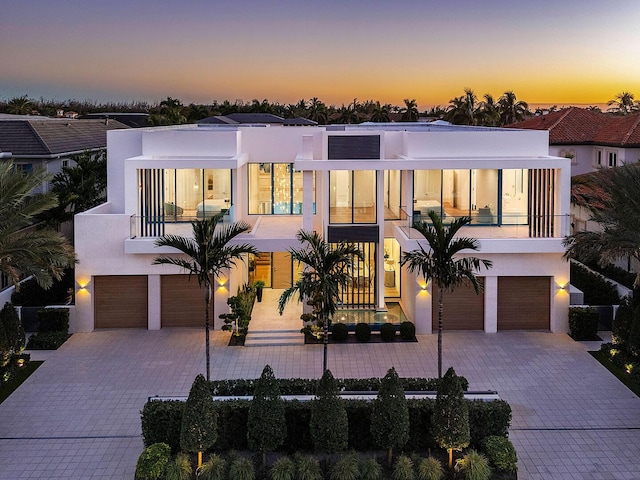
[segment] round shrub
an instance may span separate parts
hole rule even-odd
[[[408,321],[405,321],[400,324],[400,335],[403,340],[413,340],[415,337],[415,326],[412,322]]]
[[[394,340],[396,335],[396,330],[395,326],[391,323],[386,323],[381,326],[380,334],[382,340],[386,342],[389,342]]]
[[[171,450],[168,444],[162,443],[155,443],[144,449],[137,462],[135,473],[135,480],[157,480],[164,477],[166,468],[171,456]]]
[[[401,455],[397,460],[392,469],[391,479],[396,480],[415,480],[414,465],[412,461],[409,457],[405,455]]]
[[[490,462],[497,470],[507,472],[517,472],[517,456],[516,451],[512,443],[507,438],[498,436],[488,436],[484,442],[484,450]]]
[[[348,328],[346,324],[338,322],[332,324],[332,338],[337,342],[343,342],[347,340],[348,336]]]
[[[358,341],[363,342],[369,342],[371,335],[371,329],[369,324],[361,322],[356,324],[355,329],[355,335]]]

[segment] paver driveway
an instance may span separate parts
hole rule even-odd
[[[142,449],[139,412],[149,395],[186,395],[196,374],[204,371],[203,332],[198,329],[116,330],[74,335],[58,352],[34,353],[33,358],[46,357],[45,363],[0,408],[0,479],[90,479],[132,479],[136,460]],[[494,389],[513,406],[512,439],[519,453],[520,479],[640,479],[640,401],[586,353],[586,347],[564,335],[536,332],[507,332],[489,335],[481,332],[446,332],[444,339],[444,366],[452,365],[470,380],[470,389]],[[330,345],[329,366],[336,377],[380,377],[393,365],[401,376],[434,376],[436,372],[436,335],[421,336],[416,344]],[[290,347],[224,347],[228,333],[213,333],[213,376],[218,378],[257,377],[268,362],[278,377],[319,377],[321,372],[322,346]]]

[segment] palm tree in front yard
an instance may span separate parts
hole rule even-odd
[[[449,292],[466,283],[470,283],[477,294],[481,292],[483,286],[479,283],[476,273],[482,267],[491,268],[491,261],[471,256],[457,258],[466,250],[478,251],[479,247],[478,240],[470,237],[456,236],[462,228],[470,223],[471,217],[460,217],[451,222],[450,227],[445,227],[441,218],[436,212],[432,211],[428,213],[431,221],[414,222],[413,228],[423,235],[427,242],[427,250],[418,242],[418,249],[403,253],[401,265],[406,265],[409,272],[416,272],[424,277],[425,282],[432,281],[439,289],[438,303],[438,378],[442,378],[442,342],[443,320],[443,306],[445,292]]]
[[[214,282],[215,278],[234,265],[238,260],[242,260],[244,254],[258,254],[257,248],[250,244],[228,245],[230,241],[250,228],[248,224],[241,222],[226,224],[219,223],[224,214],[221,213],[213,217],[192,222],[193,236],[189,238],[175,235],[166,235],[159,238],[155,243],[159,248],[165,246],[175,248],[182,256],[176,256],[162,255],[154,259],[153,264],[168,264],[180,267],[189,274],[189,278],[195,276],[200,287],[204,289],[206,311],[205,316],[206,379],[210,381],[210,313]]]
[[[300,230],[297,235],[298,240],[307,245],[303,248],[293,248],[289,250],[293,261],[302,264],[305,268],[296,282],[282,293],[278,303],[279,312],[281,315],[287,303],[297,294],[300,300],[312,302],[320,315],[323,326],[323,372],[327,371],[327,351],[329,318],[335,314],[340,296],[340,289],[348,286],[352,280],[350,269],[355,258],[364,259],[362,252],[354,245],[343,242],[333,245],[327,243],[317,232],[312,233]]]

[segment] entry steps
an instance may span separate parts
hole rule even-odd
[[[250,330],[246,336],[244,346],[247,347],[274,346],[304,346],[304,335],[298,330]]]

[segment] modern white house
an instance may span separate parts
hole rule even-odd
[[[204,300],[195,280],[173,266],[151,264],[156,255],[173,252],[153,244],[161,234],[191,235],[191,220],[225,212],[225,221],[246,221],[252,228],[236,240],[253,243],[260,252],[217,279],[215,298],[215,327],[222,325],[217,315],[227,311],[226,299],[243,284],[263,279],[268,288],[280,289],[290,286],[301,268],[291,262],[287,249],[300,246],[295,235],[301,229],[320,232],[328,242],[348,241],[358,245],[365,257],[352,266],[353,283],[342,292],[342,316],[355,318],[363,311],[376,311],[383,319],[391,304],[399,305],[419,333],[431,333],[437,320],[437,297],[431,284],[400,267],[401,254],[427,242],[411,226],[414,220],[427,219],[429,210],[435,210],[447,220],[468,215],[473,221],[461,233],[479,239],[480,251],[468,253],[493,261],[493,268],[478,272],[485,289],[478,295],[470,288],[459,288],[445,297],[445,329],[485,330],[528,329],[567,332],[569,265],[563,258],[563,239],[569,232],[571,159],[549,156],[548,132],[414,123],[373,124],[290,127],[265,124],[239,125],[189,125],[108,132],[108,202],[75,217],[75,247],[80,262],[76,267],[76,317],[71,331],[91,331],[98,328],[131,327],[154,329],[202,325]]]

